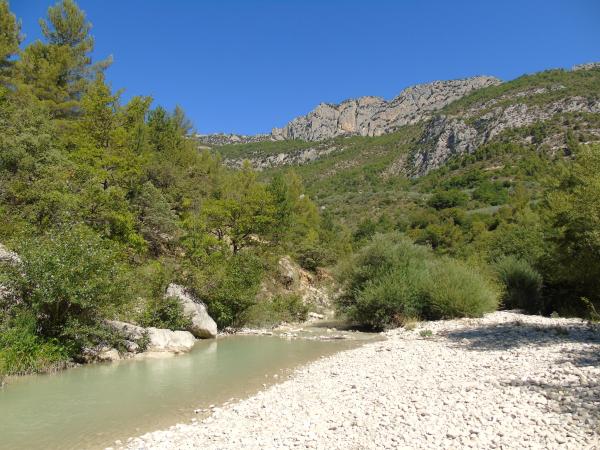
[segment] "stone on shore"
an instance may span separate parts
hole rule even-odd
[[[174,331],[166,329],[160,329],[153,327],[145,328],[125,322],[115,321],[108,321],[107,323],[116,330],[122,333],[127,340],[132,342],[139,341],[144,338],[148,339],[147,343],[146,352],[167,352],[176,354],[190,351],[194,345],[196,340],[190,332],[186,331]]]
[[[209,315],[205,304],[199,300],[193,297],[191,293],[184,286],[172,283],[168,286],[165,297],[177,298],[183,308],[183,313],[191,318],[191,326],[186,330],[193,334],[196,338],[214,338],[217,334],[217,325],[213,319]]]
[[[129,440],[125,445],[127,449],[306,449],[510,449],[600,449],[600,329],[577,319],[554,319],[499,311],[483,318],[420,323],[412,330],[397,329],[385,334],[386,339],[322,359],[296,371],[292,377],[245,400],[212,409],[209,417]]]

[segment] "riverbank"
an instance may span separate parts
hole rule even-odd
[[[370,344],[324,358],[299,370],[288,380],[243,401],[214,409],[212,415],[196,423],[184,424],[131,439],[124,446],[129,449],[206,448],[222,449],[283,448],[556,448],[591,449],[600,447],[600,332],[597,325],[591,326],[578,319],[556,319],[522,315],[509,312],[496,312],[483,318],[420,323],[412,330],[397,329],[387,333],[387,340]]]

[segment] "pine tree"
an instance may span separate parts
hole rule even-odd
[[[54,117],[59,118],[68,118],[80,113],[80,101],[90,82],[94,79],[96,74],[107,68],[111,58],[92,65],[91,53],[94,47],[94,40],[90,33],[91,24],[86,21],[85,13],[81,11],[73,0],[64,0],[56,5],[48,8],[48,20],[39,20],[46,42],[36,41],[25,49],[18,64],[19,72],[22,82],[29,86],[40,99],[47,103]]]
[[[19,46],[22,41],[23,37],[20,32],[21,25],[9,8],[9,3],[5,0],[0,0],[0,83],[5,84],[9,82],[9,79],[12,75],[12,71],[14,64],[13,58],[18,54],[20,50]]]

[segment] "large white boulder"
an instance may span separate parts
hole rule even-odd
[[[146,350],[150,352],[161,352],[182,353],[189,352],[194,345],[196,340],[190,332],[186,331],[173,331],[166,329],[160,329],[151,327],[146,329],[148,336],[149,342]]]
[[[172,283],[168,286],[165,297],[176,298],[180,303],[183,309],[184,314],[190,317],[192,324],[186,329],[198,338],[214,338],[217,334],[217,325],[207,312],[206,305],[192,296],[186,288],[177,284]]]
[[[116,321],[108,321],[107,323],[116,330],[121,332],[129,341],[138,341],[145,337],[148,339],[146,350],[148,352],[159,352],[182,353],[190,351],[194,345],[196,340],[190,332],[184,331],[174,331],[166,329],[161,329],[152,327],[146,328],[124,322]]]

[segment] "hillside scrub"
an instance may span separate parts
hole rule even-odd
[[[538,313],[544,309],[542,303],[542,291],[543,277],[525,260],[516,258],[515,256],[507,256],[496,263],[494,267],[498,274],[498,277],[505,287],[505,290],[502,301],[502,306],[506,309],[521,309],[531,313]]]
[[[0,33],[7,46],[0,60],[0,241],[23,255],[23,271],[2,267],[1,285],[9,284],[19,296],[0,308],[0,339],[4,372],[43,371],[56,356],[76,361],[87,346],[110,345],[120,350],[122,339],[102,325],[106,318],[153,326],[182,329],[186,322],[174,300],[164,298],[165,287],[172,282],[182,283],[202,300],[220,327],[242,324],[247,310],[256,303],[261,279],[283,254],[304,255],[306,265],[322,264],[347,251],[347,245],[339,243],[339,225],[330,221],[322,222],[317,206],[305,192],[302,180],[291,172],[264,183],[247,164],[238,172],[222,165],[219,155],[199,150],[191,135],[193,126],[180,107],[168,111],[145,96],[136,96],[123,103],[120,90],[113,90],[104,74],[110,60],[93,61],[94,40],[85,14],[73,0],[62,0],[49,9],[40,40],[21,48],[20,24],[4,0],[0,0]],[[13,336],[27,336],[28,346],[15,348]],[[15,355],[29,354],[24,370]]]
[[[339,311],[357,323],[378,329],[401,324],[405,321],[417,317],[425,319],[463,317],[478,317],[497,308],[499,293],[497,287],[482,274],[464,263],[453,259],[436,257],[433,252],[425,247],[414,244],[398,234],[378,234],[346,262],[339,265],[338,276],[345,290],[338,303]]]

